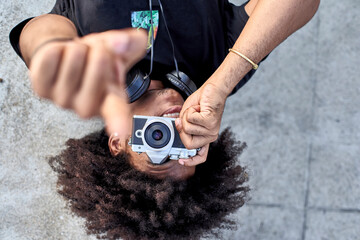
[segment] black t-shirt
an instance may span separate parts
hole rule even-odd
[[[199,87],[208,79],[221,63],[241,32],[248,18],[243,6],[236,7],[227,0],[162,0],[163,11],[175,48],[175,55],[179,65],[179,69],[188,75],[195,83]],[[71,20],[76,26],[79,36],[83,36],[91,33],[131,27],[131,12],[149,10],[149,0],[58,0],[50,13],[64,16]],[[157,0],[153,0],[153,10],[158,10],[160,16],[158,30],[154,46],[154,65],[152,79],[162,79],[165,74],[175,70],[170,39],[167,33]],[[14,28],[10,35],[10,41],[17,53],[21,56],[18,45],[19,37],[22,29],[30,19],[27,19]],[[144,72],[148,72],[150,67],[149,54],[140,62],[139,66]]]

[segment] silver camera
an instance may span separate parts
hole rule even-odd
[[[157,164],[161,164],[165,162],[168,157],[173,160],[177,160],[180,158],[187,158],[195,156],[197,153],[197,149],[188,150],[182,143],[178,132],[175,126],[175,118],[160,117],[135,115],[133,118],[133,124],[132,135],[129,143],[131,146],[133,151],[139,153],[146,152],[152,163]]]

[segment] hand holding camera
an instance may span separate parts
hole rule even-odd
[[[188,148],[197,148],[208,144],[216,140],[218,136],[223,112],[227,96],[219,87],[208,80],[205,84],[187,99],[184,104],[179,117],[176,121],[176,126],[184,145]]]

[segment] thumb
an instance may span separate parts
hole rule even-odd
[[[180,118],[177,118],[175,121],[175,125],[177,129],[178,132],[181,133],[183,129],[182,130],[183,126],[182,128],[182,122]]]
[[[104,36],[105,43],[111,52],[112,51],[115,55],[115,56],[121,59],[126,67],[127,70],[131,68],[133,65],[144,57],[146,53],[147,39],[147,34],[145,30],[140,29],[128,28],[130,29],[118,30],[114,30],[110,31]]]
[[[106,95],[100,110],[106,125],[106,130],[109,136],[112,134],[117,133],[120,139],[126,140],[130,135],[132,126],[131,115],[130,109],[126,100],[127,99],[122,97],[117,94],[111,92]]]

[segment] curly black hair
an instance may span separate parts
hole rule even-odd
[[[230,213],[234,212],[246,202],[249,188],[245,183],[249,179],[245,169],[237,164],[237,158],[245,148],[247,144],[236,141],[230,130],[226,129],[222,132],[217,141],[211,144],[206,162],[197,166],[195,175],[184,181],[176,181],[169,179],[156,179],[135,169],[129,164],[128,157],[124,152],[113,158],[108,148],[108,137],[104,130],[93,133],[81,139],[70,139],[66,142],[67,147],[60,155],[51,158],[49,162],[54,171],[58,172],[58,192],[67,200],[72,211],[86,219],[86,226],[89,234],[96,234],[98,238],[107,239],[159,239],[198,239],[202,236],[212,234],[218,236],[219,232],[213,229],[219,227],[235,227],[235,223],[225,218]]]

